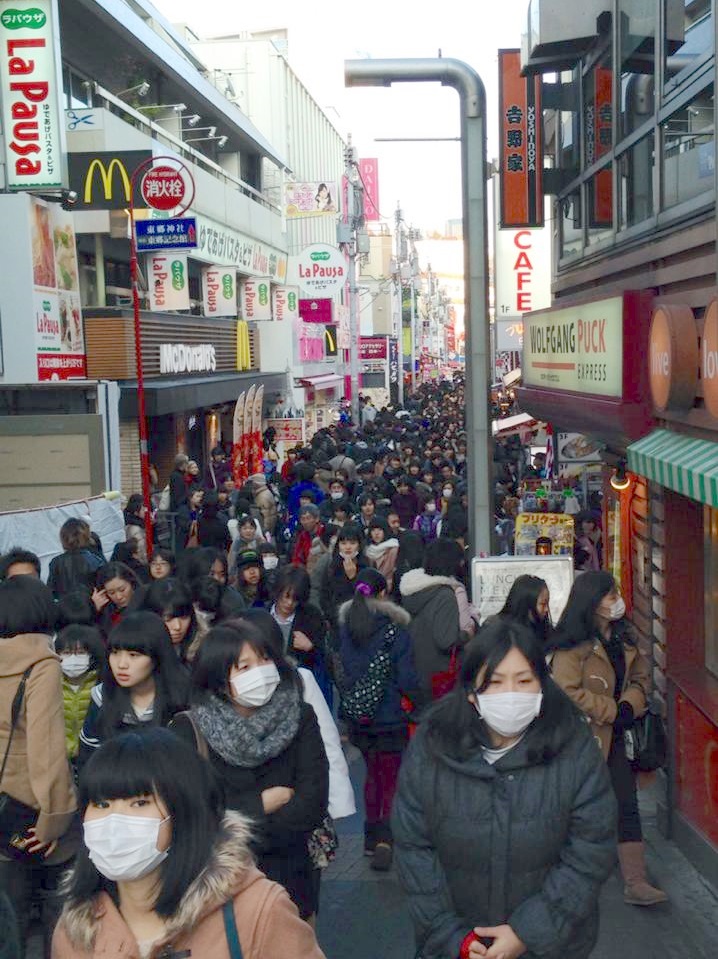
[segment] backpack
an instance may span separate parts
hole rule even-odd
[[[396,635],[396,627],[392,624],[387,627],[386,635],[383,644],[369,663],[366,673],[349,687],[343,676],[337,677],[340,690],[341,704],[340,709],[342,717],[351,722],[362,725],[370,724],[385,693],[392,669],[391,651]]]
[[[170,507],[170,487],[168,483],[163,489],[160,495],[158,505],[158,509],[161,511],[169,511]]]

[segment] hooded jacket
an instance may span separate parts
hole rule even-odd
[[[399,876],[404,887],[423,959],[448,959],[458,956],[462,941],[473,928],[508,924],[528,948],[521,959],[588,959],[598,935],[598,895],[616,859],[616,806],[609,776],[587,725],[576,715],[567,722],[561,749],[548,762],[534,756],[532,730],[492,766],[486,761],[481,750],[460,762],[431,744],[422,723],[404,758],[393,806],[392,827]]]
[[[248,849],[249,830],[247,820],[236,814],[228,814],[221,833],[208,864],[188,888],[175,914],[169,919],[165,936],[154,945],[150,956],[181,953],[196,959],[227,959],[228,951],[222,907],[228,900],[233,902],[240,943],[245,959],[285,959],[288,955],[307,959],[324,959],[309,924],[300,919],[286,892],[280,885],[265,878],[254,865]],[[104,959],[140,959],[138,944],[112,899],[105,891],[88,902],[66,905],[53,937],[52,959],[75,959],[97,957]]]
[[[382,699],[375,712],[370,725],[358,727],[364,732],[381,733],[407,730],[407,714],[402,710],[401,700],[404,695],[417,705],[420,698],[419,681],[414,662],[414,655],[410,636],[407,630],[411,618],[405,610],[391,602],[367,598],[367,604],[373,613],[375,626],[371,640],[364,646],[358,646],[353,643],[347,624],[348,613],[353,601],[346,602],[339,608],[340,642],[340,657],[347,684],[352,685],[365,674],[372,660],[385,642],[387,628],[392,624],[398,627],[390,652],[392,668]]]
[[[60,659],[50,648],[48,636],[43,634],[22,634],[0,640],[0,763],[6,751],[10,730],[11,705],[25,670],[32,665],[0,790],[38,810],[37,835],[43,843],[59,839],[67,833],[76,809],[76,799],[66,751]],[[63,842],[47,863],[63,862],[71,852]]]
[[[410,631],[414,649],[414,657],[422,688],[427,692],[431,690],[431,678],[433,674],[448,670],[452,648],[463,645],[469,637],[461,632],[459,608],[455,592],[455,580],[450,577],[428,575],[422,567],[403,574],[399,585],[403,606],[411,615]]]

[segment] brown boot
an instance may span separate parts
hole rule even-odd
[[[645,859],[644,846],[643,842],[627,842],[618,844],[618,854],[621,871],[624,881],[624,903],[639,906],[651,906],[668,901],[668,897],[662,890],[651,885],[647,878]]]

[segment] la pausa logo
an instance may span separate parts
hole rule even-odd
[[[331,259],[329,252],[315,252],[310,255],[311,264],[305,264],[299,263],[299,276],[303,279],[329,279],[344,276],[344,267],[341,265],[329,265],[325,262]]]

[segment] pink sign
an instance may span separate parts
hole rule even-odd
[[[364,218],[368,221],[376,221],[380,220],[379,207],[378,162],[376,158],[368,159],[359,159],[359,170],[364,189]]]
[[[301,320],[306,323],[329,324],[333,323],[332,312],[333,302],[331,298],[305,299],[299,298],[299,315]]]
[[[387,350],[387,341],[386,337],[361,337],[359,347],[359,356],[360,360],[369,360],[386,359],[388,355]]]

